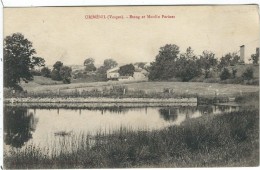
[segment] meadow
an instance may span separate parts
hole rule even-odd
[[[43,80],[39,77],[35,76],[36,78],[34,81],[26,83],[22,83],[23,90],[37,94],[46,93],[72,94],[76,92],[80,93],[82,92],[86,94],[86,95],[90,95],[98,91],[103,93],[107,93],[110,89],[117,88],[124,88],[129,91],[136,94],[132,96],[141,96],[145,94],[149,94],[160,93],[167,91],[176,95],[186,94],[187,96],[206,95],[216,95],[233,96],[239,94],[250,92],[255,92],[259,90],[259,86],[254,86],[235,84],[224,84],[214,83],[192,82],[137,82],[133,81],[123,82],[116,81],[98,82],[75,83],[69,84],[54,84],[51,83],[47,85],[46,84],[42,84]],[[49,81],[45,81],[46,83]],[[128,97],[132,97],[131,95]]]

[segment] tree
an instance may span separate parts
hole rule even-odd
[[[252,58],[248,60],[251,60],[253,61],[253,64],[258,64],[259,58],[259,50],[257,50],[256,54],[252,54],[251,57]]]
[[[145,69],[145,67],[146,63],[144,62],[137,62],[133,65],[136,65],[140,68]]]
[[[57,61],[53,66],[53,69],[51,73],[51,78],[52,80],[61,81],[62,79],[61,74],[60,76],[60,71],[63,66],[63,63],[61,61]]]
[[[190,60],[196,60],[197,58],[195,54],[194,53],[194,49],[193,51],[191,47],[189,47],[186,49],[186,53],[181,54],[181,57],[184,57]]]
[[[58,71],[60,71],[61,67],[62,69],[63,63],[61,61],[57,61],[53,66],[53,70],[54,69]]]
[[[106,80],[106,76],[107,70],[108,70],[117,66],[118,64],[115,60],[111,59],[105,59],[103,65],[98,68],[97,71],[97,72],[100,76],[102,80]]]
[[[215,54],[213,52],[209,51],[203,51],[202,55],[201,55],[199,60],[198,61],[199,67],[205,70],[205,78],[209,78],[210,70],[211,69],[215,67],[216,65],[217,67],[218,62],[216,58],[215,59]]]
[[[64,67],[61,67],[60,72],[59,72],[64,84],[70,84],[71,82],[71,74],[72,70],[71,67],[66,66],[62,66]]]
[[[135,68],[132,64],[129,64],[122,66],[118,69],[120,70],[118,71],[121,76],[133,76],[135,69]]]
[[[220,75],[220,79],[223,80],[229,79],[231,76],[230,72],[229,71],[227,68],[224,68]]]
[[[115,60],[111,59],[105,59],[103,64],[105,68],[106,68],[110,69],[116,67],[118,64]]]
[[[33,76],[30,71],[36,66],[43,66],[45,61],[42,58],[34,56],[36,53],[35,49],[33,48],[32,43],[27,39],[20,33],[15,33],[13,34],[5,37],[4,42],[3,52],[4,60],[4,86],[7,87],[11,87],[13,88],[18,87],[21,79],[26,82],[33,80]]]
[[[45,66],[45,60],[43,58],[39,57],[37,57],[33,56],[32,59],[32,63],[34,66],[43,67]]]
[[[175,77],[177,77],[181,79],[183,81],[188,81],[194,78],[195,77],[199,76],[201,72],[201,70],[198,65],[196,61],[196,60],[191,59],[184,57],[180,57],[175,63],[176,70],[175,73]]]
[[[85,69],[87,72],[96,71],[96,68],[94,64],[95,60],[92,58],[87,58],[84,62]]]
[[[178,57],[179,53],[179,48],[177,45],[173,44],[166,44],[166,45],[160,48],[159,53],[156,57],[155,62],[152,62],[151,64],[149,78],[151,80],[166,80],[173,77],[175,73],[176,69],[175,68],[175,62]]]
[[[239,64],[240,58],[236,53],[229,53],[227,54],[220,59],[220,62],[218,66],[220,70],[221,70],[226,67],[231,66],[233,66]]]
[[[41,70],[41,76],[49,78],[51,77],[51,70],[47,67],[43,67]]]

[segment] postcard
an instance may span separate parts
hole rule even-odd
[[[260,41],[259,6],[255,4],[247,5],[208,5],[112,6],[41,7],[4,7],[3,12],[3,90],[4,94],[3,109],[3,168],[12,169],[68,169],[109,168],[167,168],[220,167],[259,167],[259,47]]]

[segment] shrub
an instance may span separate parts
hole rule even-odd
[[[52,70],[51,74],[51,78],[52,80],[61,81],[62,79],[61,75],[60,75],[59,71],[54,69],[55,70]]]
[[[50,78],[51,76],[51,70],[47,67],[43,67],[41,70],[41,76]]]
[[[226,68],[224,68],[220,75],[220,79],[223,80],[225,80],[231,77],[231,75],[228,69]]]
[[[248,67],[242,75],[243,79],[245,80],[249,80],[253,79],[253,70],[250,66],[249,69]]]

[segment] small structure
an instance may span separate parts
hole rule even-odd
[[[245,45],[241,45],[243,46],[240,46],[240,60],[243,64],[245,62],[244,58],[245,60]]]
[[[117,67],[107,70],[107,79],[118,79],[120,76],[118,70],[119,72],[119,67]]]
[[[135,80],[134,77],[130,76],[119,76],[118,81],[128,81]]]
[[[119,74],[119,69],[121,68],[117,67],[107,70],[107,79],[110,80],[127,81],[144,80],[148,80],[148,71],[146,71],[146,70],[139,67],[135,66],[135,70],[133,76],[123,76]]]

